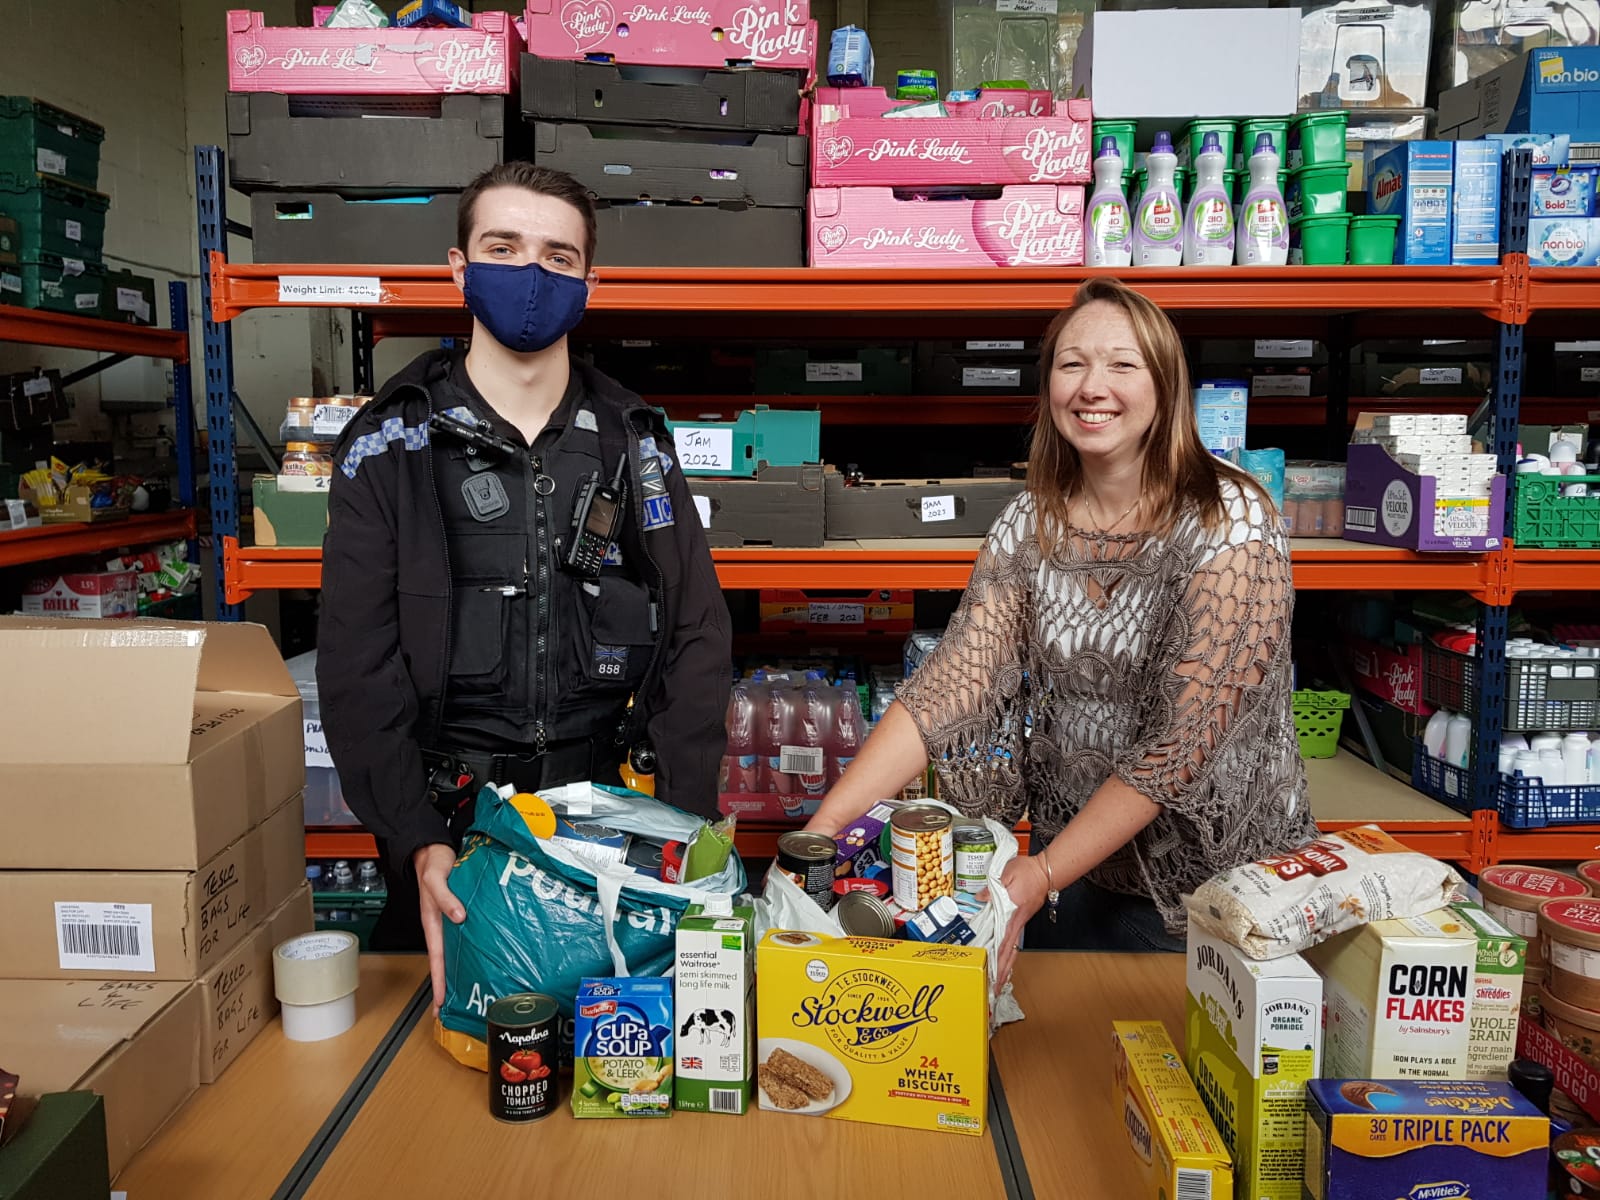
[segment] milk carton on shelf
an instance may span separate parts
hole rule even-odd
[[[676,1035],[674,1107],[688,1111],[741,1114],[748,1110],[754,1058],[754,912],[750,906],[733,907],[728,897],[712,896],[705,905],[691,904],[677,926],[674,983]]]

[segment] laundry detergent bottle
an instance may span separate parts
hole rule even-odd
[[[1131,215],[1122,184],[1123,161],[1118,152],[1116,137],[1102,137],[1100,149],[1094,163],[1095,186],[1085,212],[1085,262],[1090,267],[1126,267],[1131,265],[1133,252]]]
[[[1283,265],[1287,262],[1289,235],[1286,207],[1278,182],[1280,159],[1269,133],[1261,133],[1248,162],[1250,177],[1249,187],[1238,216],[1235,261],[1238,265]]]
[[[1195,159],[1195,184],[1185,219],[1183,239],[1183,264],[1187,266],[1232,265],[1234,257],[1235,231],[1233,207],[1224,185],[1223,172],[1226,162],[1217,132],[1207,132],[1201,150]]]
[[[1160,131],[1146,160],[1147,184],[1137,207],[1133,239],[1133,265],[1176,267],[1183,263],[1183,214],[1175,184],[1177,160],[1168,131]]]

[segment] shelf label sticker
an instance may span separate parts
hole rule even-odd
[[[74,220],[66,220],[64,223],[64,231],[67,239],[76,243],[82,241],[82,226],[81,222]]]
[[[733,431],[729,428],[678,425],[672,430],[680,465],[685,471],[730,472],[734,469],[733,443]]]
[[[58,968],[64,970],[155,972],[152,904],[74,902],[54,902],[58,949]]]
[[[925,523],[952,521],[957,517],[956,504],[954,495],[927,496],[921,499],[921,521]]]
[[[1257,375],[1252,378],[1251,393],[1253,397],[1309,397],[1311,393],[1311,375]]]
[[[99,308],[100,298],[97,294],[91,293],[78,294],[75,298],[75,306],[80,310],[87,310]]]
[[[74,277],[84,275],[86,268],[84,261],[80,259],[63,257],[62,262],[63,276],[68,277]]]
[[[305,765],[309,768],[334,769],[334,763],[328,750],[321,720],[303,719],[303,737],[305,749]]]
[[[39,173],[60,176],[65,175],[67,170],[67,160],[65,156],[59,153],[40,146],[36,153],[36,169]]]
[[[278,277],[278,302],[329,306],[377,304],[381,302],[382,285],[380,279],[376,277],[294,275]]]
[[[805,366],[805,378],[807,383],[828,382],[861,382],[863,378],[863,369],[861,363],[849,362],[807,362]]]
[[[119,287],[116,290],[116,311],[130,313],[136,316],[141,322],[148,323],[152,320],[151,307],[139,290]]]
[[[1026,14],[1041,14],[1058,15],[1058,0],[996,0],[996,11]]]
[[[1463,370],[1458,367],[1426,367],[1419,370],[1419,382],[1424,385],[1458,385],[1462,383],[1463,377]]]
[[[1460,338],[1437,338],[1433,339],[1422,339],[1422,345],[1426,347],[1430,347],[1465,344],[1468,339]]]
[[[52,379],[42,376],[23,381],[23,395],[30,398],[50,394],[53,389]]]
[[[1254,353],[1256,358],[1287,359],[1312,358],[1314,353],[1314,342],[1309,340],[1257,339],[1254,343]]]
[[[696,511],[704,528],[708,530],[712,528],[712,514],[711,501],[709,497],[694,494],[693,499]]]
[[[1022,383],[1022,373],[1020,368],[977,367],[965,367],[962,371],[962,387],[999,387],[1020,388]]]
[[[825,602],[809,602],[808,607],[808,620],[811,625],[865,625],[865,606],[859,603],[830,601]]]
[[[967,340],[965,345],[966,350],[991,352],[998,351],[1021,351],[1025,349],[1025,342],[1019,338],[1015,340]]]

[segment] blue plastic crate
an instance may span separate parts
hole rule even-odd
[[[1471,813],[1471,779],[1467,770],[1446,763],[1431,756],[1426,750],[1422,741],[1418,739],[1414,741],[1412,787],[1462,813]]]
[[[1504,826],[1515,829],[1532,829],[1550,826],[1600,822],[1600,785],[1553,786],[1518,775],[1501,776],[1496,795],[1499,817]],[[1470,776],[1467,770],[1442,762],[1428,754],[1421,740],[1414,741],[1412,783],[1416,789],[1460,812],[1470,812]]]

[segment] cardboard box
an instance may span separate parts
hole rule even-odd
[[[754,910],[748,906],[735,907],[726,915],[708,915],[701,904],[692,904],[680,920],[675,935],[674,1001],[677,1025],[674,1095],[675,1109],[741,1115],[749,1108],[755,1052],[754,1004],[755,954]]]
[[[54,979],[191,980],[208,971],[236,946],[304,880],[304,830],[302,804],[297,796],[195,871],[61,871],[15,870],[0,872],[0,911],[7,913],[7,952],[0,959],[0,979]]]
[[[692,129],[794,133],[800,129],[801,94],[807,84],[805,71],[711,69],[700,71],[675,70],[668,78],[641,78],[618,63],[563,60],[525,54],[522,61],[521,90],[522,115],[529,120],[578,121],[603,119],[609,125],[638,125]]]
[[[29,682],[31,702],[8,709],[0,752],[0,794],[49,797],[49,804],[0,804],[0,868],[123,870],[195,870],[299,794],[304,782],[304,743],[298,692],[266,628],[252,624],[142,621],[96,624],[45,618],[0,617],[0,662]]]
[[[1345,540],[1404,547],[1411,550],[1473,552],[1498,549],[1502,539],[1506,481],[1504,475],[1494,475],[1486,495],[1456,498],[1447,495],[1441,481],[1432,476],[1414,474],[1402,468],[1380,445],[1350,445],[1345,500]]]
[[[1131,1148],[1142,1164],[1143,1196],[1199,1196],[1217,1200],[1231,1200],[1234,1192],[1231,1158],[1164,1026],[1158,1021],[1118,1021],[1113,1023],[1114,1069],[1113,1109],[1120,1107]]]
[[[816,463],[795,467],[760,466],[754,479],[724,479],[700,476],[688,478],[690,490],[711,547],[765,546],[799,548],[821,547],[825,538],[825,508],[822,464]]]
[[[1073,64],[1074,91],[1092,97],[1096,119],[1211,117],[1237,117],[1242,114],[1288,114],[1297,110],[1301,10],[1164,9],[1129,12],[1097,12],[1086,24]],[[1249,71],[1219,71],[1214,68],[1221,62],[1250,63]]]
[[[1453,204],[1451,242],[1451,262],[1457,265],[1498,265],[1500,256],[1499,245],[1501,184],[1501,147],[1489,141],[1458,141],[1454,148]]]
[[[1569,134],[1573,142],[1600,141],[1600,47],[1539,47],[1475,79],[1439,94],[1437,125],[1440,136],[1461,139],[1478,138],[1490,133],[1525,133],[1552,129]]]
[[[1351,670],[1357,684],[1363,691],[1405,712],[1425,717],[1432,715],[1434,708],[1422,698],[1422,685],[1424,676],[1422,646],[1417,644],[1396,648],[1351,636],[1347,641]]]
[[[257,546],[322,546],[328,527],[328,493],[283,491],[279,489],[276,475],[257,475],[252,481],[254,541]]]
[[[36,577],[25,584],[21,598],[21,612],[25,614],[83,619],[128,618],[138,615],[138,573],[131,571],[105,572]]]
[[[546,57],[582,59],[590,56],[619,62],[680,68],[693,66],[719,68],[733,64],[811,70],[817,58],[817,25],[810,17],[808,0],[789,0],[777,6],[750,6],[742,0],[705,0],[697,5],[642,5],[630,8],[608,4],[564,4],[557,0],[529,0],[524,18],[529,49]]]
[[[679,464],[686,477],[723,476],[755,476],[762,464],[795,467],[820,461],[820,415],[817,411],[803,412],[774,410],[763,404],[740,413],[733,421],[666,421]]]
[[[0,376],[0,433],[37,429],[48,429],[53,422],[68,419],[71,411],[69,402],[61,383],[61,372],[56,369],[37,369]]]
[[[1262,1200],[1301,1200],[1305,1083],[1321,1074],[1323,981],[1300,955],[1255,962],[1227,943],[1191,928],[1188,938],[1185,1062],[1204,1104],[1231,1155],[1238,1194]]]
[[[208,1084],[214,1082],[280,1010],[274,988],[273,949],[291,937],[312,931],[315,927],[310,886],[304,882],[233,950],[198,981],[202,1004],[199,1082]]]
[[[669,1117],[672,1111],[674,1051],[673,981],[662,977],[584,978],[575,999],[574,1068],[570,1101],[574,1118],[644,1118]]]
[[[1448,265],[1450,261],[1454,179],[1454,147],[1450,142],[1406,142],[1372,159],[1367,172],[1368,213],[1375,215],[1400,215],[1401,221],[1396,246],[1396,261],[1414,265]]]
[[[10,1200],[106,1200],[110,1185],[104,1100],[92,1092],[55,1092],[38,1097],[31,1105],[26,1125],[17,1122],[20,1132],[6,1142],[4,1153],[0,1153],[0,1195]]]
[[[984,950],[968,947],[863,938],[827,938],[801,932],[774,930],[757,947],[759,1031],[757,1079],[761,1108],[797,1114],[981,1136],[986,1125],[989,1069],[988,985]]]
[[[106,1140],[110,1172],[113,1178],[197,1088],[201,1001],[198,986],[188,982],[112,982],[101,980],[4,980],[0,982],[0,1061],[21,1078],[28,1099],[49,1093],[76,1090],[97,1092],[104,1098]]]
[[[1521,1012],[1524,975],[1528,946],[1527,940],[1508,929],[1477,904],[1462,902],[1451,905],[1449,910],[1474,933],[1477,939],[1477,957],[1471,1008],[1467,1078],[1477,1080],[1503,1080],[1515,1053],[1517,1030]]]
[[[850,487],[836,470],[825,473],[827,535],[828,539],[939,538],[983,537],[1010,502],[1026,488],[1025,482],[1007,479],[903,480],[868,481]]]
[[[916,267],[1071,266],[1083,263],[1083,211],[1085,190],[1082,186],[1017,184],[1003,187],[998,197],[948,198],[932,204],[914,200],[892,187],[812,188],[808,203],[808,255],[812,266]]]
[[[1600,218],[1551,218],[1537,217],[1530,219],[1527,250],[1531,266],[1588,267],[1600,265]],[[1591,389],[1584,394],[1593,394]]]

